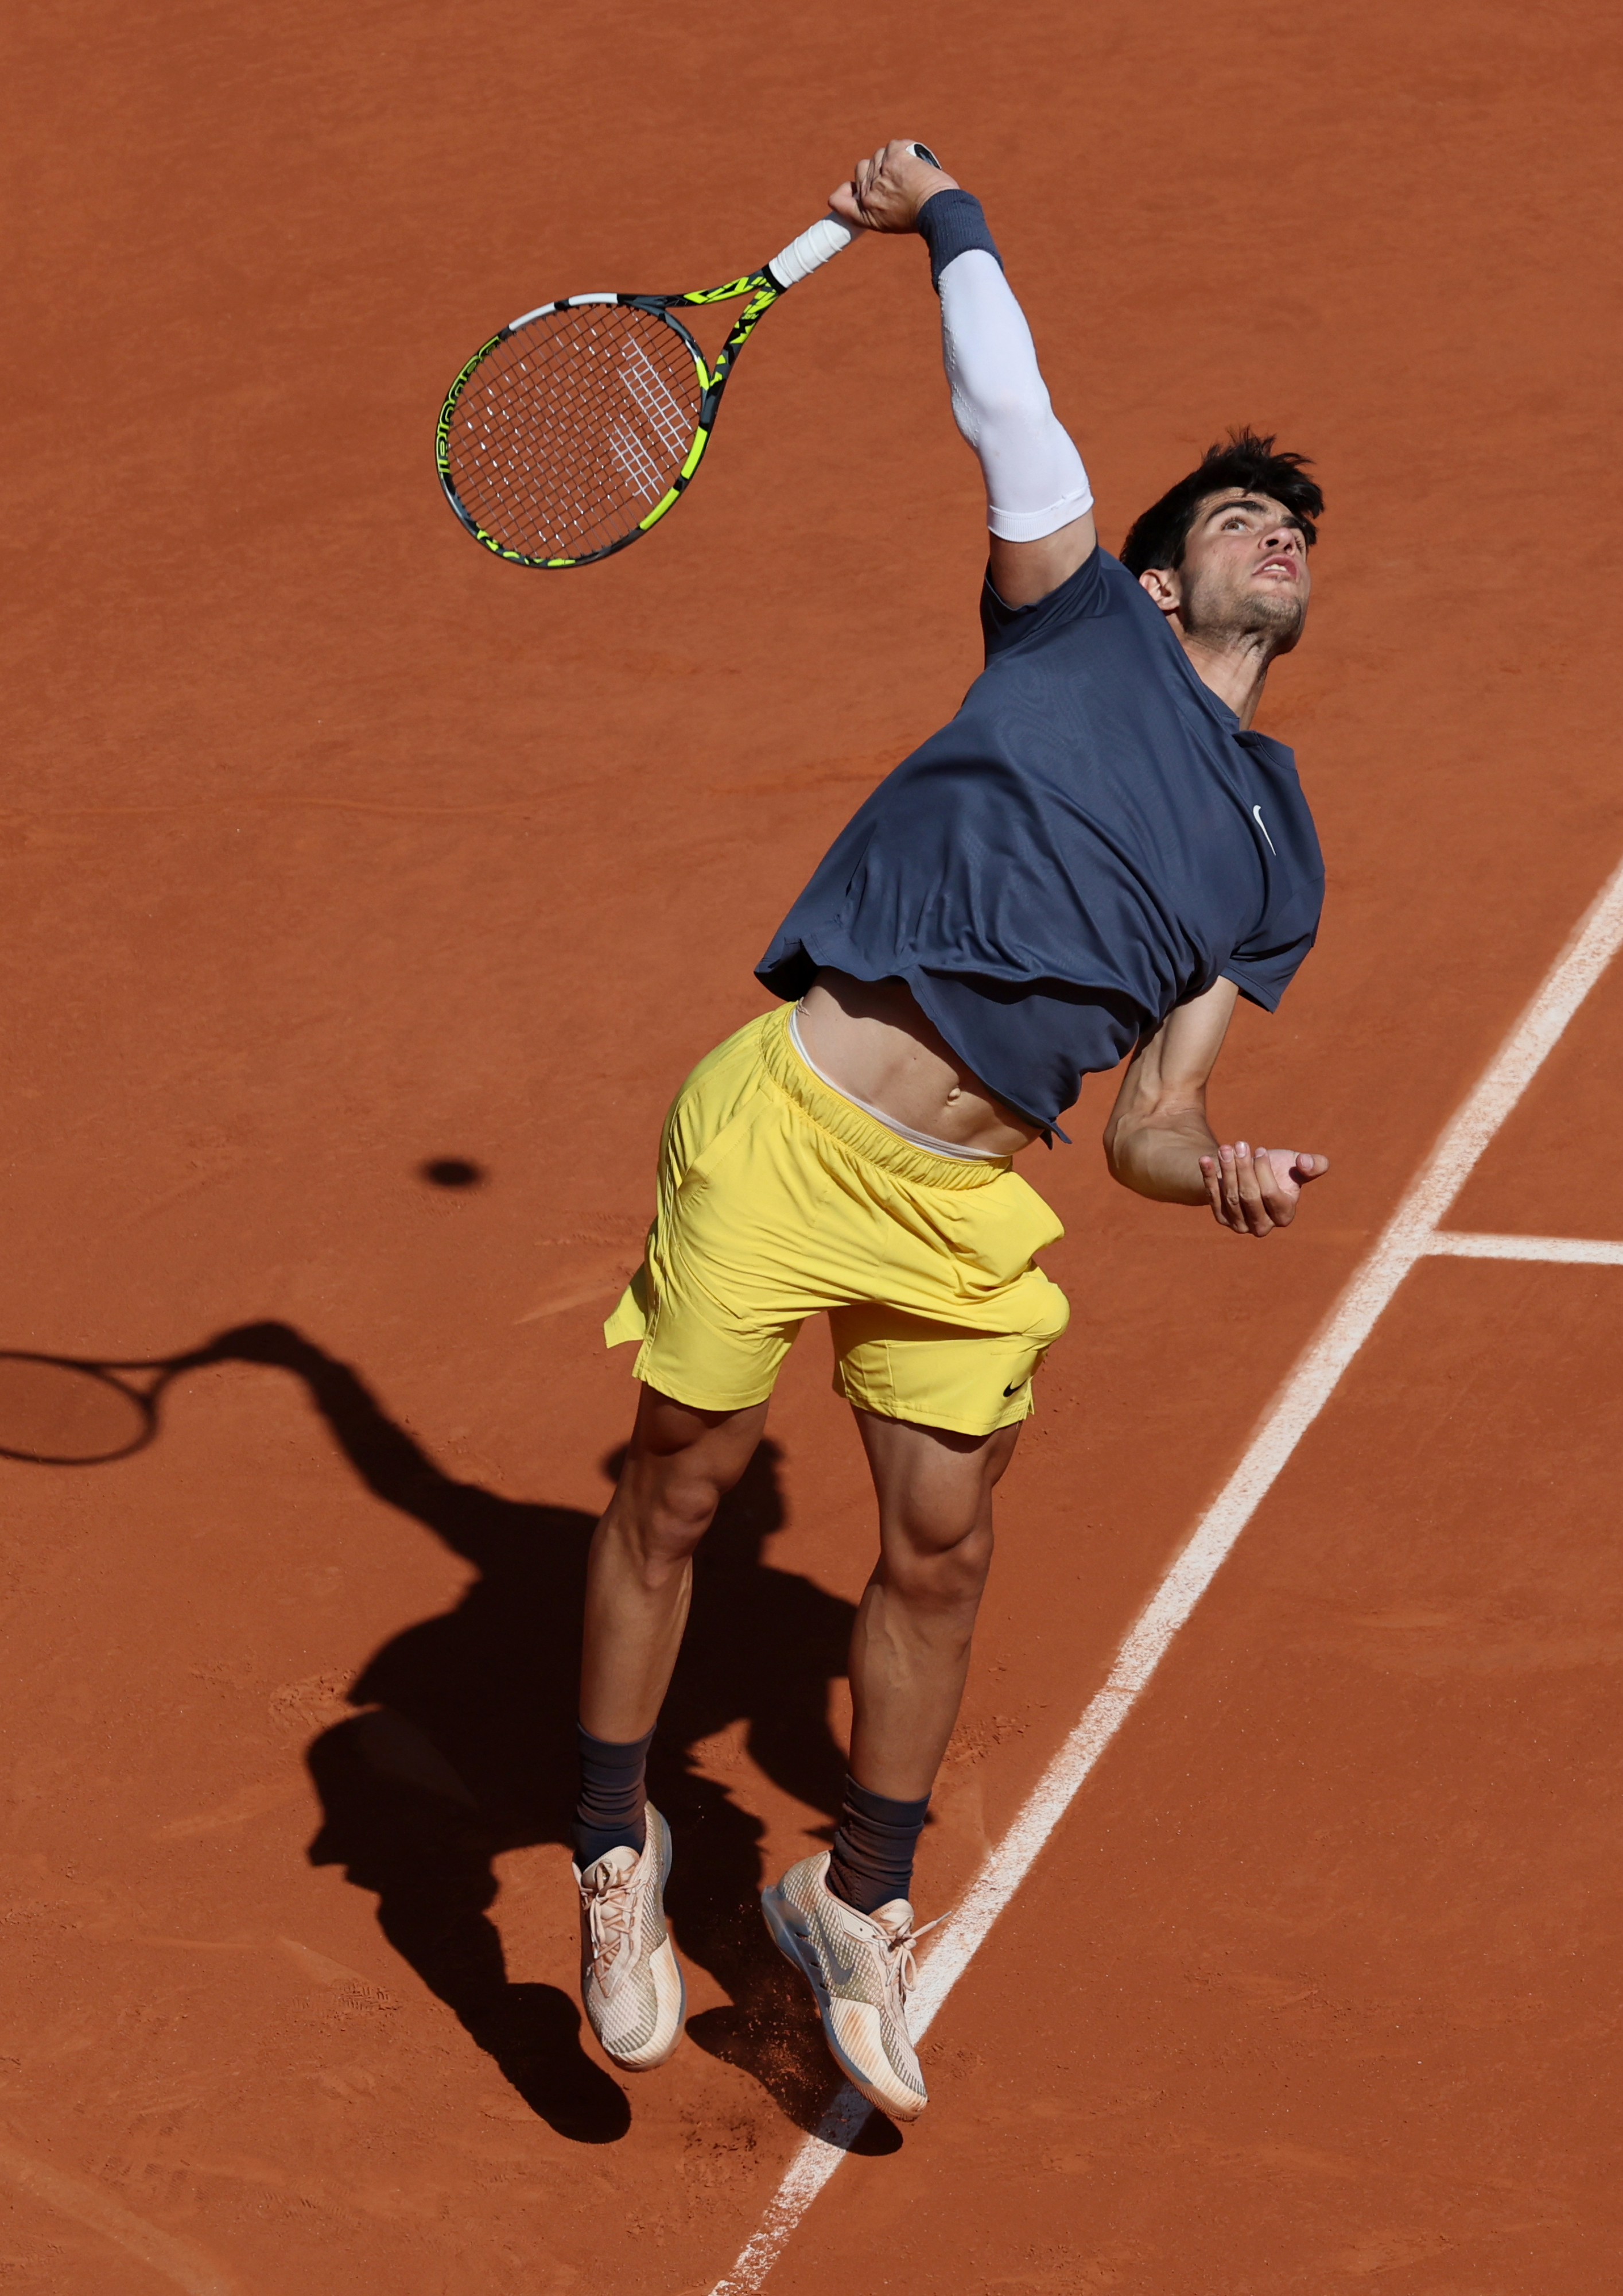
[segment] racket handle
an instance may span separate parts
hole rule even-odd
[[[766,268],[781,287],[786,290],[799,283],[850,244],[856,232],[831,215],[821,218],[771,259]]]

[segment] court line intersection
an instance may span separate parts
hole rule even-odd
[[[1623,1241],[1445,1232],[1439,1223],[1623,942],[1623,865],[1620,861],[1558,955],[1532,999],[1444,1130],[1371,1250],[1287,1374],[1231,1476],[1201,1518],[1119,1647],[1111,1671],[984,1865],[922,1968],[908,2016],[914,2038],[922,2038],[1006,1906],[1268,1492],[1412,1269],[1424,1257],[1451,1257],[1623,1266]],[[847,2086],[795,2152],[758,2227],[709,2296],[755,2296],[808,2209],[843,2161],[871,2109]]]

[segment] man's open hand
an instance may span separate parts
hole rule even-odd
[[[960,187],[947,172],[919,158],[911,139],[891,140],[870,159],[858,161],[850,180],[839,187],[829,196],[832,211],[848,225],[877,232],[905,234],[914,229],[919,208],[937,192]]]
[[[1220,1147],[1217,1155],[1201,1155],[1200,1164],[1211,1209],[1218,1223],[1236,1234],[1260,1236],[1289,1225],[1294,1218],[1303,1186],[1329,1171],[1329,1160],[1322,1155],[1250,1147],[1242,1141]]]

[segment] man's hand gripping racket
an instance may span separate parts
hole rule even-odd
[[[526,567],[568,568],[594,562],[628,545],[665,517],[693,478],[712,435],[721,397],[740,351],[765,314],[787,291],[849,244],[858,226],[898,228],[851,208],[849,220],[824,216],[759,269],[714,288],[668,294],[595,293],[573,296],[529,310],[481,346],[455,379],[440,412],[436,464],[448,502],[472,537],[502,560]],[[746,305],[711,367],[676,314],[681,309],[739,300]],[[906,145],[914,165],[939,174],[925,146]]]

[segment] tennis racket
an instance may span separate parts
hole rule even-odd
[[[481,346],[450,385],[437,427],[437,467],[447,501],[473,539],[511,564],[565,569],[595,562],[627,546],[668,515],[691,481],[709,446],[722,395],[740,350],[777,299],[848,246],[856,234],[832,216],[822,218],[757,271],[708,290],[665,295],[597,293],[573,296],[529,310]],[[740,300],[746,305],[710,368],[677,311]],[[919,156],[939,165],[921,144]]]

